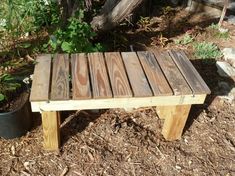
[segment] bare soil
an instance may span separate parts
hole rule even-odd
[[[62,147],[59,153],[44,151],[42,143],[43,142],[41,122],[39,114],[34,113],[34,128],[25,136],[18,139],[8,140],[0,139],[0,175],[20,175],[24,176],[35,175],[67,176],[106,175],[127,175],[140,176],[144,175],[148,176],[165,175],[169,176],[178,175],[216,175],[231,176],[235,175],[235,103],[226,101],[219,96],[228,93],[220,90],[218,84],[222,80],[234,86],[234,81],[228,78],[223,78],[218,75],[216,71],[215,61],[207,62],[200,60],[193,60],[192,62],[209,86],[212,92],[207,98],[205,104],[193,106],[191,111],[181,140],[170,142],[165,141],[161,134],[161,130],[163,121],[158,118],[154,107],[136,109],[128,113],[121,109],[117,109],[103,110],[97,113],[91,111],[69,112],[64,112],[61,116],[65,119],[61,126]],[[174,28],[170,25],[170,30],[165,23],[173,24],[163,18],[164,16],[156,17],[162,22],[156,22],[155,26],[159,31],[152,33],[148,31],[140,29],[123,34],[130,41],[125,45],[126,49],[130,43],[139,49],[154,48],[180,47],[173,44],[172,40],[184,34],[183,27],[198,28],[202,29],[198,39],[207,33],[204,29],[212,22],[210,18],[201,18],[201,14],[195,14],[187,18],[186,12],[180,11],[171,20],[181,19],[182,15],[185,15],[184,22]],[[229,40],[217,40],[217,44],[221,49],[225,47],[234,46],[235,40],[234,27],[225,23],[226,27],[230,27],[231,34]],[[168,42],[161,47],[162,42],[152,45],[151,37],[160,37],[160,31]],[[184,49],[190,52],[190,46],[182,49]],[[158,26],[165,26],[160,30]],[[118,45],[121,50],[123,45]],[[171,28],[171,35],[168,35]]]

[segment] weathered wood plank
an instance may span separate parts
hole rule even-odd
[[[183,51],[177,51],[171,50],[173,51],[169,51],[169,53],[173,59],[183,75],[193,91],[194,94],[210,94],[210,90],[206,84],[197,71],[189,60],[186,55]]]
[[[190,88],[182,75],[175,64],[170,56],[167,52],[160,52],[155,50],[154,51],[153,50],[155,57],[157,60],[171,87],[175,95],[187,95],[192,94],[192,90]]]
[[[90,53],[89,52],[88,57],[90,72],[91,82],[93,97],[96,98],[111,98],[112,96],[112,92],[111,90],[109,81],[105,64],[104,60],[103,53]]]
[[[57,54],[53,60],[53,72],[52,76],[51,95],[51,99],[54,100],[62,100],[69,99],[69,94],[70,90],[69,85],[69,56],[66,54]]]
[[[88,67],[88,63],[86,55],[83,53],[79,54],[72,54],[71,57],[72,81],[72,87],[73,93],[72,95],[73,99],[87,99],[91,98],[91,91],[89,78]]]
[[[137,54],[134,52],[124,52],[123,51],[122,56],[125,66],[130,83],[133,91],[134,96],[136,97],[153,96],[152,92],[146,77],[139,61]]]
[[[46,112],[42,112],[42,124],[43,128],[44,142],[44,148],[47,150],[59,150],[60,144],[60,116],[59,112],[53,111],[50,111]]]
[[[30,101],[47,101],[49,98],[50,79],[51,77],[51,55],[49,54],[45,54],[37,57],[37,63],[35,66],[33,80],[31,93],[30,97]]]
[[[138,55],[145,72],[151,87],[153,91],[154,95],[172,95],[173,93],[169,85],[156,60],[153,54],[147,51],[143,51],[145,52],[137,52]]]
[[[191,105],[178,105],[176,106],[169,106],[164,108],[164,111],[166,112],[162,112],[162,115],[165,115],[165,119],[162,131],[162,133],[165,139],[170,141],[180,139],[185,125],[190,111]]]
[[[107,65],[107,67],[111,84],[113,93],[113,95],[115,98],[120,97],[131,97],[132,95],[131,89],[129,84],[128,80],[120,53],[116,52],[105,53],[105,58]]]

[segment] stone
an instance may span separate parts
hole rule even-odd
[[[219,83],[218,81],[218,87],[216,93],[220,99],[226,100],[227,102],[232,103],[235,101],[235,86],[233,82],[233,84],[229,84],[229,83],[224,81],[220,81]]]
[[[235,79],[235,68],[232,67],[229,63],[221,61],[217,61],[216,64],[218,74],[223,77],[229,77],[233,79]]]
[[[235,16],[233,15],[230,15],[230,17],[229,15],[227,19],[228,23],[235,25]]]
[[[224,54],[224,59],[227,61],[235,68],[235,48],[225,48],[222,50],[223,56]]]
[[[228,83],[224,81],[220,81],[219,83],[218,81],[218,94],[221,95],[227,95],[231,89],[231,87]]]
[[[235,100],[235,87],[233,86],[234,87],[230,89],[227,93],[228,94],[226,94],[219,96],[222,100],[223,99],[232,104],[234,104]]]

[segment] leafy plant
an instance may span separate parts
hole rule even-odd
[[[219,49],[214,43],[202,42],[203,43],[198,43],[194,44],[195,56],[200,59],[214,59],[222,57],[223,55],[221,51]]]
[[[81,9],[75,17],[71,17],[68,21],[68,25],[64,28],[58,28],[50,38],[49,43],[43,46],[46,48],[48,47],[48,44],[52,49],[55,52],[62,51],[67,53],[84,52],[93,52],[102,50],[102,46],[98,43],[94,45],[93,45],[91,41],[96,35],[93,31],[90,25],[83,21],[84,15],[83,11]]]
[[[15,78],[12,75],[8,74],[2,74],[4,75],[0,75],[0,102],[8,99],[9,92],[10,93],[12,93],[16,91],[16,90],[18,90],[16,89],[21,87],[21,84],[17,82]]]
[[[212,23],[208,28],[214,30],[218,30],[219,29],[219,25],[217,24]]]
[[[220,27],[218,26],[220,25],[212,23],[208,28],[208,29],[212,36],[222,39],[229,39],[230,35],[228,30]]]
[[[193,42],[194,40],[194,39],[191,35],[187,34],[186,33],[183,37],[176,40],[175,39],[175,44],[187,45],[188,44]]]
[[[56,1],[52,0],[2,0],[0,4],[0,35],[1,41],[0,43],[5,50],[9,48],[22,48],[21,44],[23,43],[17,41],[27,38],[32,34],[39,31],[44,27],[48,27],[54,24],[59,23],[60,15],[60,10],[58,5]],[[25,48],[25,46],[22,47]]]

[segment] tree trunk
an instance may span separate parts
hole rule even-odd
[[[145,0],[106,0],[106,1],[101,12],[98,16],[94,17],[91,23],[91,25],[93,28],[93,29],[101,31],[106,31],[112,29],[129,16],[131,15],[131,13]]]

